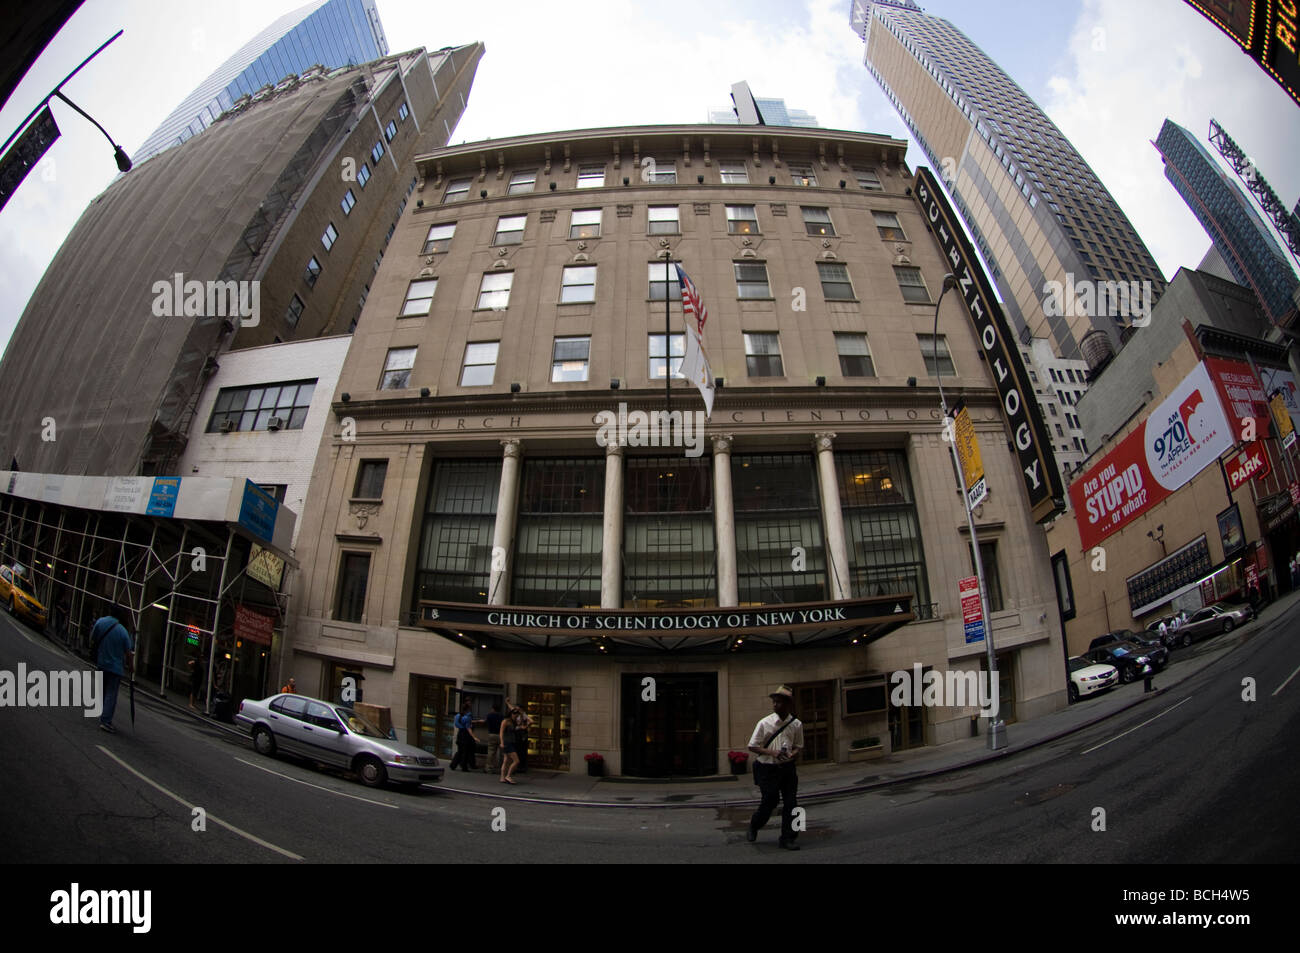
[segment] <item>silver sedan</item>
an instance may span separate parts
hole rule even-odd
[[[244,699],[235,718],[237,724],[251,734],[254,746],[259,753],[270,756],[280,750],[355,772],[368,786],[381,786],[388,780],[410,784],[441,781],[445,770],[435,756],[424,750],[389,738],[363,716],[348,707],[292,693],[275,695],[262,700]]]

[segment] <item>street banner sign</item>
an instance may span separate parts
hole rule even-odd
[[[961,465],[967,490],[967,507],[972,510],[987,497],[987,485],[974,427],[964,402],[957,407],[954,417],[954,427],[953,438]]]
[[[962,611],[966,643],[970,644],[984,640],[984,624],[981,594],[977,575],[959,579],[959,597]]]

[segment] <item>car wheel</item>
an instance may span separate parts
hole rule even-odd
[[[11,616],[16,616],[16,599],[11,595],[8,606],[8,611]]]
[[[1136,677],[1136,671],[1132,666],[1128,666],[1121,669],[1120,678],[1121,682],[1126,684],[1134,681]]]
[[[1230,618],[1225,618],[1222,631],[1226,633],[1230,632],[1234,626],[1234,621]]]
[[[1182,647],[1186,648],[1191,646],[1192,640],[1191,633],[1187,633],[1182,636],[1181,643]]]
[[[1079,699],[1079,692],[1077,687],[1072,681],[1069,685],[1068,689],[1069,703],[1076,703]]]
[[[253,743],[256,751],[260,754],[268,756],[274,756],[277,746],[272,734],[268,729],[263,726],[258,726],[253,733]]]
[[[387,779],[386,769],[380,760],[372,756],[368,756],[359,760],[356,765],[356,771],[367,786],[374,787],[379,787],[384,785]]]

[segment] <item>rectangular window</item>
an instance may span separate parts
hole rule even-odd
[[[364,499],[381,499],[386,478],[388,460],[362,460],[359,465],[353,497]]]
[[[601,231],[602,209],[583,209],[572,211],[569,239],[583,239],[600,237]]]
[[[746,166],[743,161],[726,161],[718,163],[721,180],[724,184],[747,184],[749,181]]]
[[[664,344],[665,336],[661,334],[650,334],[649,339],[649,376],[651,380],[663,380],[665,375],[666,359]],[[684,358],[685,340],[685,334],[676,333],[670,335],[671,353],[671,373],[674,378],[682,378],[681,367]]]
[[[605,476],[604,458],[561,459],[529,457],[523,461],[515,535],[516,545],[511,571],[512,605],[581,607],[600,605],[600,586]],[[568,724],[564,724],[563,738],[568,738]]]
[[[363,162],[357,173],[357,181],[360,187],[364,189],[371,175],[371,171],[367,162]]]
[[[444,204],[460,201],[465,199],[468,195],[472,182],[471,178],[468,177],[449,180],[444,197]]]
[[[808,164],[795,164],[793,163],[788,166],[794,184],[798,186],[812,187],[817,185],[815,173],[812,166]]]
[[[779,345],[778,333],[744,333],[747,372],[749,377],[783,377],[783,369]]]
[[[500,342],[467,343],[465,352],[462,375],[460,386],[487,386],[493,383]]]
[[[535,189],[537,170],[531,170],[519,171],[512,174],[507,190],[507,194],[516,194],[533,192]]]
[[[326,250],[329,250],[338,238],[338,233],[332,222],[328,224],[326,229],[322,236],[322,242]]]
[[[575,303],[594,302],[597,266],[568,266],[563,269],[561,296],[560,303]]]
[[[554,340],[551,383],[588,381],[590,337],[558,337]]]
[[[649,263],[648,269],[649,281],[649,299],[663,301],[666,295],[672,300],[681,301],[681,292],[680,283],[675,268],[670,269],[669,264],[662,263]]]
[[[857,181],[858,186],[864,190],[875,191],[883,191],[883,186],[876,172],[870,169],[854,167],[854,171]]]
[[[658,234],[680,234],[679,213],[679,207],[675,206],[648,206],[647,234],[653,235]]]
[[[674,456],[646,457],[628,454],[624,464],[624,540],[623,605],[630,608],[652,608],[662,606],[690,606],[698,608],[716,605],[716,580],[714,522],[712,510],[711,463],[707,457],[685,458],[680,453]]]
[[[448,251],[456,229],[456,222],[432,225],[427,235],[422,254],[428,254],[444,252]]]
[[[909,303],[927,304],[932,302],[919,268],[908,266],[894,266],[897,281],[905,301]]]
[[[513,272],[494,272],[483,275],[477,305],[478,309],[504,310],[508,305],[513,278]]]
[[[997,541],[981,541],[979,545],[980,555],[990,612],[998,612],[1004,610],[1004,603],[997,558]],[[975,575],[975,569],[970,551],[969,542],[965,547],[968,561],[971,565],[971,572]]]
[[[345,215],[348,215],[357,202],[354,194],[350,188],[346,192],[340,204]]]
[[[934,336],[926,334],[919,334],[917,338],[924,361],[927,373],[933,376],[937,373],[941,373],[945,376],[955,375],[955,369],[948,350],[945,335]]]
[[[396,122],[390,120],[385,127],[385,140],[391,142],[395,135],[397,130]]]
[[[222,389],[219,393],[206,429],[208,433],[232,430],[244,432],[269,429],[271,418],[278,418],[281,429],[302,429],[314,391],[315,379],[235,388]]]
[[[835,335],[842,376],[847,377],[874,377],[874,366],[865,334],[849,333],[837,333]]]
[[[742,262],[733,262],[736,281],[738,298],[745,299],[768,299],[772,297],[765,263]]]
[[[416,347],[389,349],[387,355],[379,389],[404,389],[408,387],[417,349]]]
[[[410,109],[405,101],[399,105],[399,119],[403,121],[409,116]]]
[[[412,281],[408,287],[408,291],[400,317],[429,314],[438,282],[437,278]]]
[[[309,259],[304,276],[304,279],[309,287],[313,288],[322,270],[319,262],[314,256]]]
[[[725,210],[729,234],[759,234],[759,229],[755,208],[751,205],[726,205]]]
[[[604,187],[606,172],[604,165],[580,165],[578,175],[577,188],[582,189]]]
[[[492,561],[492,543],[502,463],[499,453],[494,460],[439,460],[435,462],[424,512],[414,599],[433,599],[472,603],[487,603]]]
[[[338,586],[338,595],[335,611],[335,620],[356,623],[362,622],[370,561],[370,554],[344,552],[341,559]]]
[[[516,216],[503,216],[499,217],[493,245],[509,245],[522,243],[527,215],[518,215]]]
[[[675,163],[657,163],[652,158],[649,167],[653,172],[650,174],[649,181],[658,184],[672,184],[676,183],[676,176]]]
[[[849,278],[847,267],[844,263],[834,262],[818,262],[817,265],[824,296],[828,300],[855,300],[855,293]]]
[[[830,218],[828,208],[801,207],[803,217],[808,235],[834,237],[836,233]]]
[[[287,309],[285,317],[285,321],[291,328],[296,327],[304,308],[304,302],[294,293]]]
[[[382,140],[377,140],[371,151],[372,160],[377,164],[385,153],[385,148]]]
[[[873,217],[881,239],[889,241],[906,241],[906,237],[896,214],[891,212],[885,212],[873,211]]]
[[[739,602],[744,605],[790,602],[820,601],[825,599],[826,565],[817,477],[812,454],[733,455],[732,468]],[[796,571],[789,555],[797,546],[803,550],[803,560]]]

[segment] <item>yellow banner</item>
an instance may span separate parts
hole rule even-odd
[[[1281,392],[1279,391],[1273,395],[1270,401],[1270,405],[1279,437],[1285,447],[1289,448],[1295,440],[1294,429],[1289,412]]]
[[[981,503],[987,495],[987,487],[980,453],[973,424],[965,407],[961,406],[955,412],[953,437],[963,473],[967,493],[968,507],[973,508]]]

